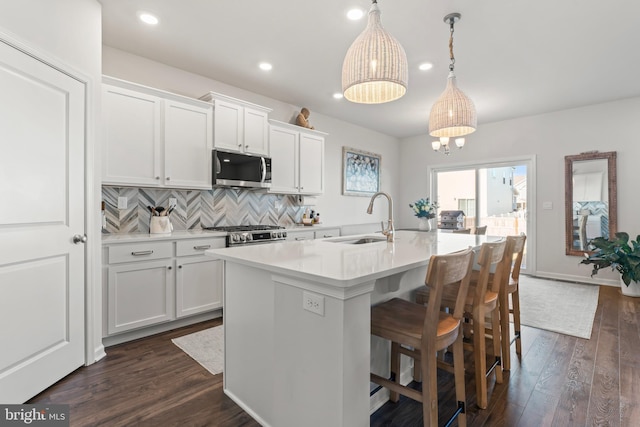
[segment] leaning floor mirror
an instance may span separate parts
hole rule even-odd
[[[610,238],[617,230],[617,200],[616,177],[616,152],[589,152],[576,155],[565,156],[565,199],[566,255],[582,256],[589,251],[588,242],[596,237]]]

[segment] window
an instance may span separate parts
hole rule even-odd
[[[464,227],[473,229],[477,226],[487,226],[487,234],[497,236],[515,235],[523,232],[527,234],[527,248],[533,243],[527,194],[528,183],[532,181],[532,159],[523,159],[519,161],[506,161],[493,164],[480,164],[431,169],[432,199],[439,203],[441,210],[461,210],[465,214]],[[522,267],[525,272],[527,264],[531,266],[531,260],[527,263],[526,254],[534,252],[525,248],[525,259]]]

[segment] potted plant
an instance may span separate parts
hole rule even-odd
[[[436,217],[436,211],[439,206],[437,202],[430,202],[430,199],[427,197],[418,200],[412,204],[409,204],[409,207],[413,209],[415,216],[419,218],[419,224],[418,229],[424,231],[431,231],[431,225],[430,220]]]
[[[592,277],[597,274],[600,269],[610,267],[618,271],[621,275],[621,282],[625,284],[621,287],[623,294],[631,296],[640,296],[640,235],[638,235],[635,240],[629,240],[629,234],[625,232],[617,232],[614,239],[608,240],[602,237],[597,237],[589,242],[589,247],[595,250],[590,254],[585,254],[585,259],[581,260],[581,264],[592,264],[593,267],[591,275]]]

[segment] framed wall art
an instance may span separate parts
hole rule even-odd
[[[343,147],[343,195],[354,196],[370,196],[381,190],[380,189],[381,156],[377,154],[363,151],[353,148]]]

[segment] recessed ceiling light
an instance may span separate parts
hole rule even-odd
[[[266,62],[263,62],[259,64],[259,68],[265,71],[268,71],[272,69],[272,65],[271,64]]]
[[[333,94],[333,98],[337,99],[341,99],[343,98],[343,94],[339,92],[337,92]]]
[[[433,68],[433,64],[429,62],[426,62],[419,65],[419,70],[424,71],[425,71],[429,70]]]
[[[157,17],[149,13],[145,12],[140,12],[138,16],[141,21],[149,25],[157,25],[159,21]]]
[[[362,18],[364,14],[364,11],[361,9],[352,9],[348,11],[347,14],[348,19],[353,20],[358,20]]]

